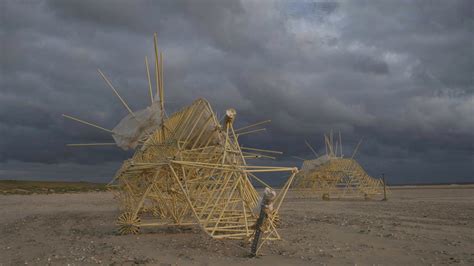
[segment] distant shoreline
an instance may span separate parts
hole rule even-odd
[[[17,180],[0,180],[0,195],[20,195],[43,194],[71,193],[86,192],[102,192],[108,190],[106,183],[98,183],[82,181],[39,181]],[[388,185],[391,190],[416,189],[467,189],[474,188],[474,183],[456,183],[452,184],[444,183],[437,183],[429,184],[425,183],[419,184],[404,184]],[[256,189],[262,189],[262,186],[256,185]],[[274,189],[280,189],[280,186],[275,186]]]
[[[81,181],[61,180],[26,180],[20,179],[22,180],[6,179],[0,179],[0,183],[11,182],[16,182],[20,183],[23,182],[46,183],[57,183],[76,184],[100,184],[105,185],[108,183],[106,182],[97,182],[85,181]]]
[[[462,182],[460,183],[424,183],[402,184],[392,184],[388,183],[387,186],[391,189],[402,189],[421,188],[455,188],[457,187],[464,188],[472,186],[474,189],[474,182]],[[263,186],[259,184],[255,187],[258,188],[263,188]],[[278,189],[281,187],[279,186],[274,186],[272,187]]]
[[[19,195],[42,194],[70,193],[83,192],[99,192],[108,190],[105,183],[97,183],[78,181],[80,182],[56,181],[38,181],[16,180],[0,180],[0,194],[5,195]]]
[[[459,184],[427,184],[407,185],[389,185],[389,186],[391,190],[398,189],[459,189],[474,188],[474,183],[463,183]]]

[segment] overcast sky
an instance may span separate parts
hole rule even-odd
[[[301,162],[291,157],[315,158],[303,142],[306,138],[318,151],[323,152],[323,134],[331,129],[342,132],[344,153],[349,157],[359,138],[363,139],[357,158],[370,174],[377,177],[384,171],[392,183],[447,182],[474,182],[474,1],[248,1],[84,1],[65,1],[1,0],[0,9],[0,179],[28,179],[109,181],[124,159],[132,154],[113,147],[67,148],[65,143],[109,142],[113,139],[106,133],[63,119],[60,114],[67,113],[112,129],[127,112],[96,72],[100,67],[135,111],[144,108],[149,103],[144,58],[153,56],[152,34],[157,31],[159,44],[164,53],[166,109],[172,112],[200,97],[206,98],[220,115],[230,106],[237,110],[237,127],[265,119],[273,120],[267,132],[241,138],[244,145],[279,150],[285,153],[276,164],[300,166]]]

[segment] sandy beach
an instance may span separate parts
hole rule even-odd
[[[75,193],[40,195],[12,195],[0,196],[0,265],[46,264],[59,265],[109,264],[124,265],[140,264],[159,265],[262,265],[316,265],[320,264],[333,265],[405,265],[474,264],[474,186],[433,186],[397,188],[392,189],[389,201],[338,200],[322,201],[318,199],[300,198],[295,194],[290,194],[281,211],[282,224],[279,230],[284,240],[272,242],[263,248],[259,258],[248,258],[249,246],[238,241],[219,241],[211,239],[197,228],[164,228],[147,230],[138,235],[121,236],[116,234],[114,225],[118,212],[116,203],[110,192]]]

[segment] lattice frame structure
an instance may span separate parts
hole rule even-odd
[[[125,162],[110,185],[117,194],[123,214],[119,220],[120,231],[124,233],[136,233],[139,227],[164,226],[197,225],[215,239],[250,239],[254,232],[253,227],[257,219],[258,193],[250,181],[250,177],[262,182],[255,174],[263,172],[290,172],[291,176],[280,191],[275,202],[275,215],[279,209],[297,170],[291,167],[249,166],[246,162],[246,157],[256,157],[252,155],[245,155],[238,141],[238,135],[233,128],[234,110],[228,110],[222,126],[220,124],[207,101],[199,98],[194,103],[171,116],[164,124],[165,131],[158,130],[151,134],[131,159]],[[280,239],[273,218],[267,229],[268,240]]]
[[[211,237],[217,239],[238,239],[251,240],[255,231],[255,225],[259,211],[259,194],[253,185],[251,179],[269,188],[271,187],[258,177],[258,173],[285,172],[290,176],[276,197],[272,211],[261,229],[263,236],[258,249],[268,240],[276,240],[281,238],[276,228],[279,220],[278,212],[298,170],[294,167],[255,166],[246,164],[248,159],[271,158],[268,154],[281,152],[254,148],[242,147],[239,143],[240,136],[265,130],[253,128],[269,121],[264,121],[235,130],[233,125],[237,114],[234,109],[229,109],[220,121],[207,100],[200,99],[167,117],[164,106],[163,71],[163,54],[158,52],[156,33],[154,37],[156,94],[153,93],[150,71],[147,58],[145,60],[151,104],[147,109],[134,113],[100,69],[99,73],[120,100],[129,113],[115,129],[111,130],[90,122],[67,115],[62,116],[113,134],[116,143],[92,143],[68,144],[75,147],[113,145],[117,145],[125,149],[135,149],[134,155],[124,162],[109,185],[119,203],[120,215],[117,220],[118,231],[123,234],[136,234],[144,227],[175,226],[198,226]],[[155,114],[159,111],[159,122]]]
[[[339,141],[335,141],[332,133],[328,136],[324,136],[326,150],[326,154],[319,157],[310,145],[310,148],[315,154],[317,158],[310,160],[304,160],[302,167],[295,180],[294,190],[299,192],[303,196],[308,197],[315,196],[319,196],[324,199],[337,198],[360,198],[369,199],[384,195],[384,185],[383,180],[371,177],[354,158],[361,142],[359,142],[350,158],[344,158],[342,151],[342,142],[339,132]],[[389,189],[385,186],[386,192]]]

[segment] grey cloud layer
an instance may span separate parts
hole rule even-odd
[[[273,119],[268,134],[243,138],[246,144],[282,150],[287,154],[280,163],[299,164],[288,155],[311,156],[303,141],[306,137],[320,149],[323,133],[333,129],[342,131],[345,153],[349,155],[358,138],[365,137],[359,158],[372,175],[389,172],[397,182],[460,181],[474,181],[474,85],[473,1],[467,1],[366,1],[322,2],[318,1],[138,1],[137,5],[127,1],[6,1],[2,4],[0,106],[0,163],[6,170],[0,173],[0,178],[8,178],[13,165],[37,172],[39,177],[48,177],[51,167],[74,164],[77,171],[106,173],[104,163],[115,164],[130,154],[109,148],[70,150],[63,145],[70,142],[107,142],[111,138],[103,133],[63,120],[60,113],[69,113],[111,128],[126,112],[96,73],[97,66],[104,70],[135,110],[148,104],[143,58],[152,54],[151,34],[158,31],[160,45],[165,53],[165,85],[169,111],[174,110],[198,97],[208,98],[220,115],[228,107],[237,108],[240,125],[263,119]]]

